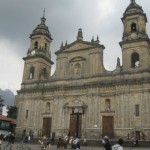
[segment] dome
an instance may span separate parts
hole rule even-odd
[[[29,36],[31,37],[35,35],[45,35],[52,40],[51,35],[48,28],[45,24],[46,19],[44,18],[46,17],[42,17],[41,19],[41,23],[38,25],[37,26],[33,31],[31,35]]]
[[[125,15],[129,15],[137,13],[142,13],[143,15],[143,11],[142,7],[135,3],[131,2],[127,8],[124,13],[124,17]]]

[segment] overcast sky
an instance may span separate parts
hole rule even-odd
[[[46,11],[45,15],[46,19],[46,25],[48,26],[53,39],[51,45],[52,61],[55,62],[56,58],[54,53],[58,50],[62,42],[68,42],[68,44],[76,40],[77,32],[79,28],[82,28],[83,34],[83,39],[86,41],[91,41],[92,37],[96,37],[98,34],[101,44],[105,45],[104,56],[104,65],[106,69],[110,70],[114,70],[116,66],[117,58],[119,56],[121,60],[121,50],[118,43],[121,41],[122,37],[123,26],[121,20],[121,18],[126,8],[129,4],[131,0],[0,0],[0,70],[0,89],[10,89],[16,94],[15,90],[19,90],[22,80],[22,76],[23,72],[24,62],[21,58],[25,57],[30,44],[29,36],[35,28],[40,22],[41,17],[43,16],[43,11],[45,7]],[[140,5],[141,5],[147,15],[148,22],[150,19],[150,0],[135,0]],[[147,31],[150,36],[150,22],[147,25]],[[53,68],[55,70],[55,64]]]

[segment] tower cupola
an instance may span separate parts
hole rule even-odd
[[[126,72],[132,72],[132,73],[145,70],[149,68],[150,64],[149,62],[150,40],[147,34],[146,29],[147,18],[141,6],[137,4],[135,0],[131,0],[123,15],[122,19],[123,25],[123,35],[122,40],[120,43],[120,45],[122,49],[122,57],[123,71]]]
[[[41,19],[41,23],[38,25],[37,26],[33,31],[31,35],[30,36],[31,39],[33,36],[39,35],[43,35],[47,36],[51,41],[52,39],[52,38],[48,28],[45,23],[46,22],[46,18],[43,16]]]
[[[133,14],[137,13],[141,13],[142,15],[143,11],[142,7],[138,5],[135,1],[136,0],[131,0],[131,3],[129,5],[126,9],[124,13],[124,16]]]
[[[29,57],[34,55],[38,55],[43,56],[48,58],[46,59],[51,59],[50,47],[50,43],[51,43],[53,39],[52,38],[49,30],[45,23],[46,21],[46,19],[43,14],[43,18],[42,16],[41,21],[33,31],[31,35],[30,34],[31,42],[30,47],[28,51],[28,55]]]
[[[123,38],[122,38],[124,43],[126,41],[131,41],[139,39],[148,39],[148,36],[146,32],[146,27],[147,19],[146,15],[143,10],[141,6],[136,3],[135,0],[131,0],[130,4],[129,5],[126,9],[123,15],[122,20],[124,27]]]

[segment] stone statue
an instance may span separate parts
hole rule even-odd
[[[117,66],[120,66],[120,58],[118,56],[117,61]]]

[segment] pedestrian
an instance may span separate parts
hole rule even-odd
[[[45,134],[42,138],[42,142],[43,148],[46,148],[47,146],[47,138]]]
[[[111,150],[111,145],[108,138],[104,140],[106,141],[105,142],[104,146],[105,150]]]
[[[31,137],[29,133],[28,138],[28,143],[30,143]]]
[[[51,146],[50,143],[51,145],[51,140],[50,135],[47,139],[47,147],[51,148],[49,147]]]
[[[76,148],[77,150],[80,149],[80,140],[77,136],[76,141]]]
[[[0,138],[0,147],[2,144],[2,140]]]
[[[139,146],[139,142],[138,139],[135,139],[134,144],[135,147],[138,147]]]
[[[109,139],[108,136],[104,136],[102,140],[102,146],[104,146],[106,142],[106,139]]]
[[[76,138],[74,139],[73,137],[72,142],[72,149],[76,149],[76,145],[77,143]]]
[[[87,141],[85,137],[83,141],[83,146],[87,146]]]
[[[55,133],[56,132],[52,132],[51,144],[54,145]]]
[[[114,144],[116,145],[112,146],[112,150],[123,150],[123,145],[122,147],[123,143],[123,139],[120,138],[118,141],[118,144]]]

